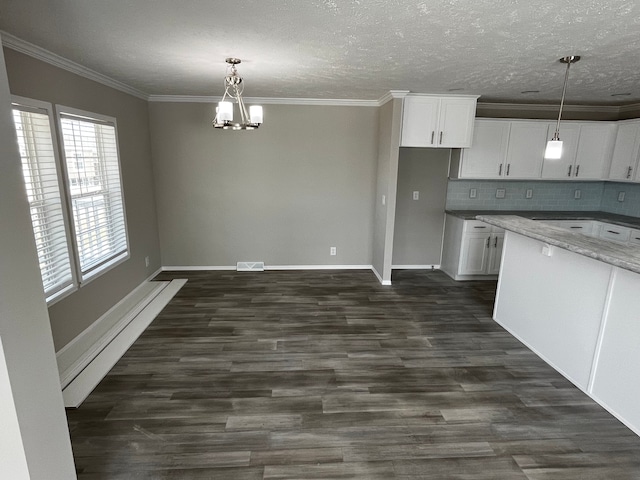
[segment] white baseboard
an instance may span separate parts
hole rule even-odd
[[[392,265],[392,269],[394,270],[405,269],[412,269],[429,270],[440,269],[440,265]]]
[[[270,265],[265,265],[265,270],[370,270],[373,268],[372,265]]]
[[[383,280],[382,276],[379,273],[375,268],[376,267],[371,266],[371,269],[381,284],[381,285],[386,286],[390,286],[391,284],[391,280]]]
[[[63,385],[63,399],[66,407],[78,407],[141,334],[186,282],[184,278],[168,282],[152,282],[162,284],[154,287],[149,295],[116,323],[108,332],[88,348],[61,374],[61,381]],[[57,354],[62,358],[78,351],[78,346],[84,343],[82,338],[72,346],[67,346]],[[114,307],[110,312],[119,311]],[[103,321],[108,317],[102,316]]]
[[[336,265],[321,265],[264,265],[264,270],[345,270],[368,270],[372,269],[372,265]],[[236,271],[238,267],[234,266],[163,266],[161,271]]]
[[[231,266],[163,266],[161,270],[164,271],[236,271],[236,265]]]

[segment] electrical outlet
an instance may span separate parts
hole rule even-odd
[[[469,192],[469,198],[471,198],[472,199],[477,198],[477,189],[475,188],[471,188]]]
[[[500,188],[496,189],[496,198],[503,199],[505,198],[506,194],[506,190],[503,188]]]
[[[150,261],[149,256],[146,256],[145,259],[145,267],[149,267],[150,263]]]
[[[574,199],[580,199],[581,197],[581,190],[577,189],[574,192]]]
[[[620,202],[624,202],[625,198],[625,192],[623,191],[618,193],[618,201]]]
[[[419,200],[419,191],[413,191],[413,200]]]
[[[527,188],[526,193],[525,197],[528,199],[531,199],[533,196],[533,191],[532,189],[528,189]]]
[[[335,247],[330,247],[330,255],[333,256],[337,255],[337,248]]]

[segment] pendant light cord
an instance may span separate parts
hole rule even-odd
[[[570,66],[573,60],[573,57],[567,57],[567,67],[565,75],[563,90],[561,100],[559,114],[556,128],[554,136],[554,140],[559,139],[559,128],[565,97],[568,80]]]

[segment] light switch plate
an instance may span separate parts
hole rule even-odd
[[[525,195],[527,199],[531,199],[533,195],[533,190],[531,189],[527,189],[526,191],[526,195]]]
[[[624,202],[625,196],[625,192],[623,191],[618,193],[618,201],[620,202]]]
[[[505,198],[506,192],[507,191],[503,188],[498,188],[496,191],[496,198],[502,199]]]
[[[419,200],[419,191],[413,191],[413,200]]]
[[[581,197],[581,190],[577,189],[574,192],[574,199],[580,199]]]
[[[469,198],[471,198],[472,199],[477,198],[477,189],[475,188],[471,188],[469,192]]]

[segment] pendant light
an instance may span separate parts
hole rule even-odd
[[[562,147],[563,143],[560,139],[559,133],[559,129],[563,106],[565,97],[570,65],[580,60],[581,56],[567,56],[560,59],[559,61],[567,65],[565,76],[563,89],[558,119],[554,135],[550,141],[548,141],[545,151],[544,158],[554,160],[560,159],[562,155]]]
[[[225,92],[216,109],[216,115],[212,123],[215,128],[227,130],[250,130],[257,129],[263,122],[263,111],[261,106],[256,105],[250,106],[248,113],[242,97],[244,85],[242,77],[238,74],[236,65],[240,64],[241,60],[237,58],[226,58],[226,63],[229,64],[224,81],[225,87]],[[234,103],[237,104],[240,116],[240,122],[233,123]]]

